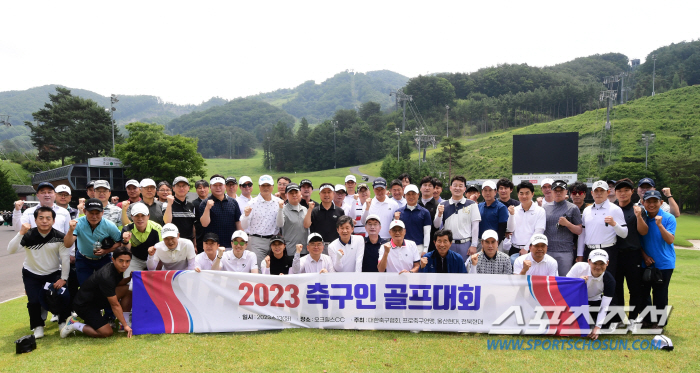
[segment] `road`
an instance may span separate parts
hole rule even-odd
[[[22,280],[21,272],[25,256],[24,250],[10,255],[6,249],[10,241],[16,234],[10,226],[1,225],[0,228],[0,302],[20,296],[24,294],[24,288]]]
[[[364,175],[364,174],[359,171],[359,166],[355,166],[350,168],[350,173],[361,176]],[[378,177],[367,175],[369,180],[367,181],[370,182],[371,182]],[[358,178],[358,184],[362,182],[360,178]]]

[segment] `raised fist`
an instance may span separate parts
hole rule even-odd
[[[391,244],[392,243],[388,242],[384,245],[385,253],[386,253],[390,251],[391,249]]]
[[[441,204],[440,204],[437,209],[438,215],[439,216],[441,217],[443,215],[445,206]]]
[[[531,260],[524,260],[523,263],[523,270],[527,271],[528,270],[531,268],[532,264]]]
[[[176,198],[172,195],[168,195],[166,198],[168,205],[172,205],[175,199]]]
[[[301,253],[302,249],[303,249],[303,245],[301,244],[297,244],[296,247],[296,251],[297,253]]]
[[[368,198],[366,201],[366,209],[369,210],[371,206],[371,203],[372,199]]]
[[[561,216],[558,221],[558,224],[562,226],[568,226],[569,222],[567,218],[565,216]]]
[[[123,232],[122,236],[123,238],[123,242],[129,243],[132,233],[129,231],[126,232]]]
[[[29,223],[23,223],[21,226],[20,231],[20,235],[25,235],[31,227]]]
[[[149,256],[153,256],[155,254],[156,250],[157,249],[153,246],[152,246],[148,248],[148,254]]]
[[[15,210],[20,211],[23,205],[24,205],[24,201],[20,200],[16,201],[15,200],[14,207],[15,205]]]
[[[422,257],[420,261],[420,268],[425,268],[425,266],[426,266],[428,262],[428,258],[426,257]]]
[[[75,230],[75,229],[77,225],[77,220],[71,220],[69,223],[69,230]]]
[[[131,202],[128,200],[122,202],[122,209],[128,209],[129,205],[130,207]]]
[[[344,251],[342,249],[338,249],[338,254],[339,252],[340,256],[344,256]]]
[[[541,197],[537,197],[536,201],[538,205],[539,206],[541,207],[542,206],[543,198]]]
[[[208,200],[206,204],[206,208],[211,209],[214,205],[214,200],[210,199],[211,200]]]
[[[313,210],[315,206],[315,202],[311,201],[309,203],[309,210]]]
[[[250,216],[251,211],[252,213],[252,208],[250,206],[246,206],[244,209],[245,216]]]
[[[394,213],[394,220],[400,220],[400,211],[399,213],[398,211]]]
[[[263,262],[265,265],[265,267],[269,268],[270,266],[270,257],[269,255],[265,257]]]
[[[357,200],[355,201],[359,200],[359,194],[354,194],[354,200]]]
[[[280,200],[279,204],[279,208],[281,209],[283,208],[285,203],[283,202],[285,201]]]
[[[604,220],[605,223],[609,225],[614,227],[617,224],[612,216],[606,216]]]
[[[640,217],[642,212],[642,208],[640,206],[634,205],[633,207],[634,213],[636,217]]]
[[[667,187],[662,189],[662,194],[663,192],[664,196],[669,197],[672,195],[671,192],[670,188]]]
[[[511,206],[508,206],[508,210],[510,214],[510,215],[514,215],[515,213],[515,208],[512,204]]]
[[[478,262],[478,253],[476,254],[471,255],[471,262],[473,266],[476,266]]]
[[[225,251],[225,247],[218,247],[217,251],[217,255],[218,257],[222,257]]]
[[[657,225],[658,226],[662,226],[662,216],[658,215],[655,217],[655,221]]]

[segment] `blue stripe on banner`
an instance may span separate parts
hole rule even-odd
[[[533,291],[532,287],[531,276],[529,275],[527,275],[528,287],[532,297],[536,300],[537,299],[534,294]]]
[[[588,304],[588,295],[586,286],[580,286],[580,281],[585,281],[581,278],[555,277],[561,294],[568,306],[577,305],[584,305]],[[580,329],[588,329],[590,326],[583,315],[579,315],[577,319]]]
[[[165,333],[165,326],[163,320],[159,311],[149,295],[143,283],[140,271],[131,272],[133,285],[132,304],[139,304],[139,307],[132,308],[132,326],[134,335],[147,334],[161,334]]]

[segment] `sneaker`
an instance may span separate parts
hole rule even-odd
[[[44,337],[44,327],[40,326],[38,326],[34,328],[34,335],[35,339],[39,339]]]
[[[59,319],[58,315],[52,315],[52,317],[50,321],[53,322],[58,322],[59,320]]]
[[[74,316],[69,316],[66,320],[64,327],[60,329],[60,337],[62,338],[66,338],[70,333],[75,331],[76,330],[74,326],[75,322],[76,322],[73,317]]]
[[[61,323],[59,323],[58,327],[59,333],[62,330],[65,325],[65,322]]]

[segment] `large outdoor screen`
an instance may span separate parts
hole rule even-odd
[[[512,170],[513,174],[536,173],[577,172],[578,162],[578,132],[568,132],[566,133],[554,133],[540,134],[518,135],[513,135],[513,163]]]

